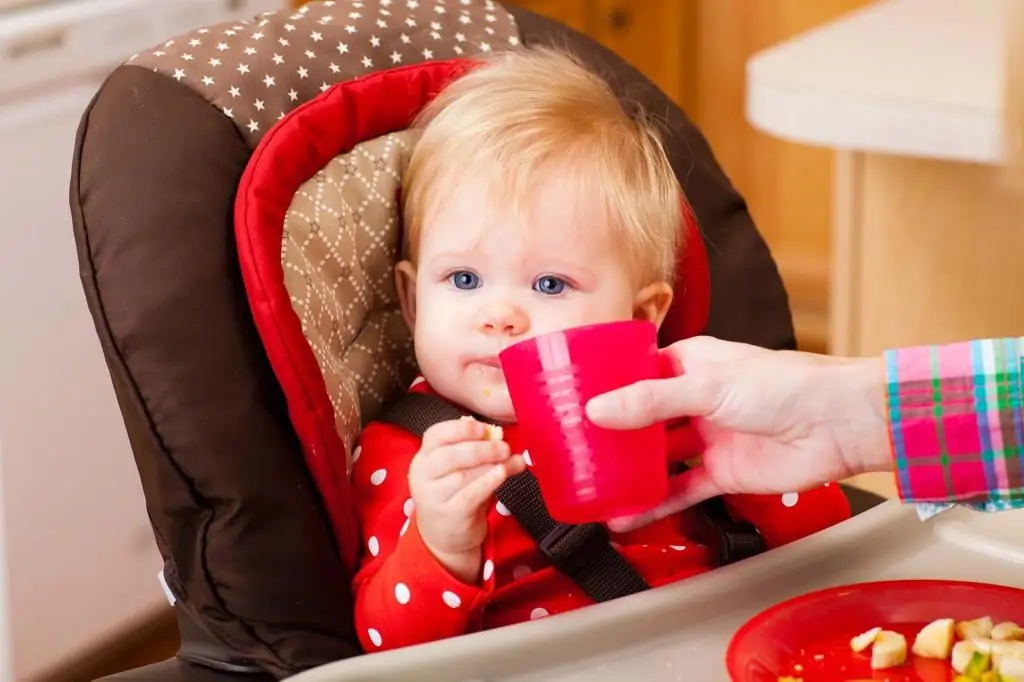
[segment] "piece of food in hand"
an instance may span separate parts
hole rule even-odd
[[[907,643],[905,637],[899,633],[883,629],[876,637],[872,646],[871,669],[880,670],[902,665],[907,659]]]
[[[501,426],[484,423],[485,431],[485,440],[500,441],[504,439],[503,429]],[[474,417],[467,415],[460,418],[463,420],[467,420],[476,421]]]
[[[935,620],[924,627],[916,636],[911,652],[921,657],[944,660],[949,657],[953,646],[955,621],[947,618]]]
[[[869,630],[852,638],[850,644],[852,651],[859,653],[864,651],[872,645],[877,637],[882,631],[882,627],[874,627]]]
[[[1024,628],[1022,628],[1014,622],[1001,622],[993,627],[989,636],[992,640],[1001,641],[1019,641],[1024,640]]]
[[[993,621],[989,616],[976,619],[957,623],[956,628],[957,632],[961,638],[966,640],[975,639],[989,639],[993,626]]]

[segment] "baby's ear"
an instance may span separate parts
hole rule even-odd
[[[410,330],[414,330],[416,317],[416,269],[412,262],[405,260],[397,264],[395,271],[395,284],[403,319]]]
[[[667,314],[673,299],[673,288],[666,282],[655,282],[643,288],[636,296],[634,302],[634,319],[650,321],[660,328]]]

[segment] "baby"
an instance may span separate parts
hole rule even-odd
[[[493,493],[505,480],[529,467],[497,355],[508,344],[557,329],[616,320],[643,319],[661,325],[672,301],[678,242],[683,223],[681,189],[655,130],[628,115],[607,85],[568,56],[551,50],[530,49],[496,56],[454,81],[423,111],[415,125],[423,131],[404,177],[405,260],[397,266],[396,280],[403,316],[414,333],[416,357],[422,374],[410,390],[433,394],[503,429],[503,440],[492,439],[484,421],[456,419],[435,424],[421,438],[390,423],[370,423],[363,432],[352,478],[359,523],[366,543],[363,562],[354,580],[357,630],[367,651],[397,648],[562,613],[594,603],[574,582],[556,569]],[[711,549],[694,540],[695,512],[684,512],[632,533],[610,535],[615,548],[652,588],[712,569],[715,564]],[[725,498],[730,514],[755,525],[768,547],[776,547],[848,518],[847,499],[833,484],[798,495]]]

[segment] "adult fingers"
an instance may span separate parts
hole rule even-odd
[[[711,414],[720,406],[722,389],[714,374],[705,372],[699,375],[687,374],[671,378],[642,381],[592,398],[585,407],[588,418],[598,426],[615,429],[633,429],[682,417],[703,417]]]
[[[675,370],[673,374],[699,369],[705,366],[723,363],[733,363],[771,351],[762,347],[738,342],[727,341],[708,336],[699,336],[678,341],[661,350],[663,361],[668,363],[669,367]]]
[[[641,382],[592,398],[586,407],[587,416],[600,427],[625,429],[638,428],[654,423],[684,417],[701,417],[713,414],[722,402],[724,393],[722,368],[770,351],[754,345],[720,340],[709,336],[701,336],[679,341],[661,351],[663,366],[667,368],[665,378]]]
[[[616,532],[630,532],[716,496],[723,494],[721,487],[711,479],[705,467],[700,466],[673,477],[670,481],[669,494],[665,500],[654,508],[639,514],[610,520],[607,527]]]
[[[508,459],[511,453],[508,444],[502,441],[468,440],[449,445],[442,446],[427,453],[422,466],[422,473],[426,478],[437,479],[459,470],[471,468],[483,465],[500,463]]]
[[[447,445],[469,440],[483,440],[486,436],[486,425],[474,419],[465,418],[438,422],[425,431],[422,441],[421,450],[428,451]]]

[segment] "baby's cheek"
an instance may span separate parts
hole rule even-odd
[[[620,321],[632,319],[632,310],[630,306],[617,305],[607,300],[602,301],[597,295],[576,293],[563,300],[553,301],[534,310],[531,314],[531,334],[536,335],[586,325]]]

